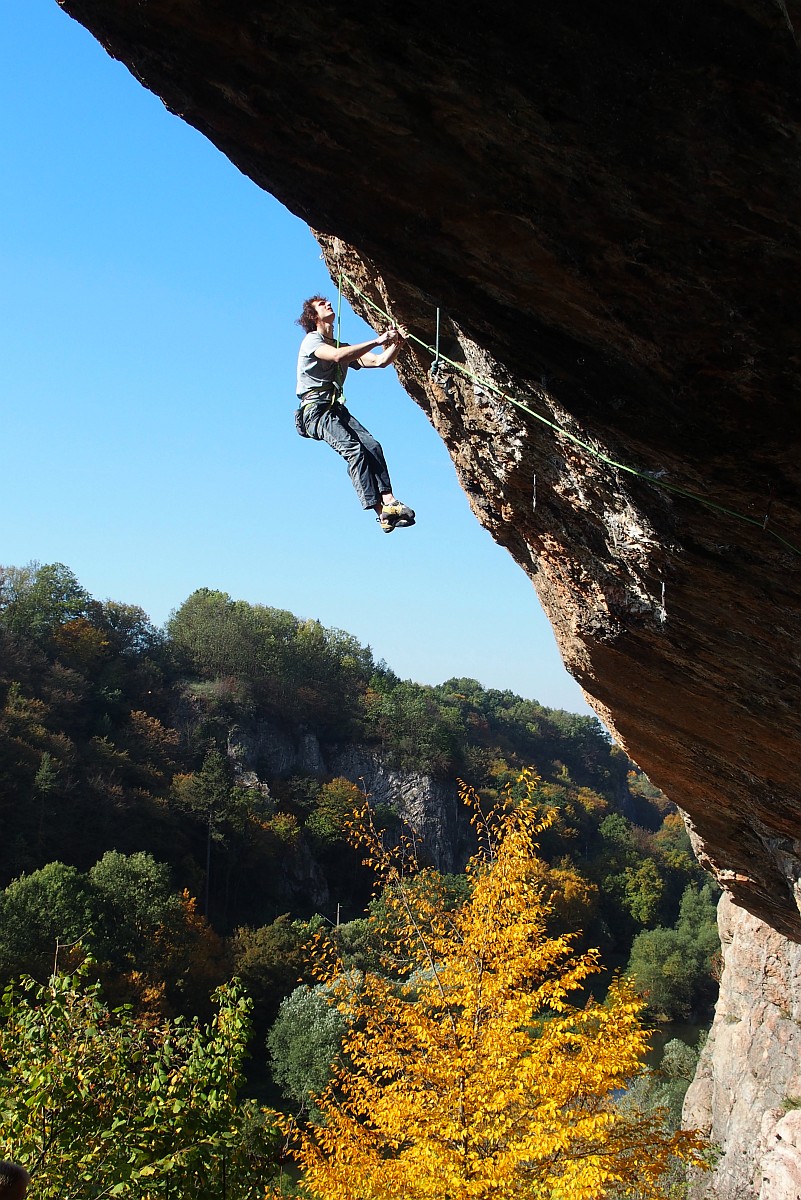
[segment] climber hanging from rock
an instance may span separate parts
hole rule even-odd
[[[346,460],[351,480],[363,508],[375,510],[380,528],[386,533],[415,524],[415,511],[398,501],[394,495],[382,448],[375,438],[353,417],[344,404],[343,387],[348,368],[385,367],[393,362],[408,335],[404,327],[391,328],[364,343],[338,345],[333,336],[334,310],[328,299],[314,295],[304,302],[301,315],[297,322],[307,332],[300,345],[297,372],[297,391],[299,406],[295,415],[296,425],[302,436],[325,441]],[[377,347],[383,348],[379,354],[370,352]]]

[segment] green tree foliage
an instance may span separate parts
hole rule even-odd
[[[664,1045],[659,1066],[634,1081],[627,1093],[626,1100],[629,1105],[635,1106],[642,1111],[658,1111],[662,1114],[664,1127],[669,1130],[681,1129],[683,1103],[686,1092],[695,1075],[704,1034],[700,1046],[693,1047],[678,1039],[672,1039]]]
[[[91,890],[86,879],[76,868],[59,862],[54,862],[12,882],[0,895],[0,976],[5,979],[23,973],[33,974],[41,979],[48,977],[54,967],[57,945],[67,946],[90,934],[93,918]]]
[[[58,771],[52,756],[49,751],[43,751],[39,767],[34,778],[34,787],[36,794],[46,798],[56,787],[58,780]]]
[[[85,616],[90,599],[88,593],[81,587],[72,571],[60,563],[44,565],[33,562],[22,568],[8,567],[0,569],[0,623],[10,634],[29,638],[37,642],[44,643],[51,639],[59,628],[68,623]]]
[[[403,769],[424,771],[440,778],[458,769],[463,759],[466,734],[457,708],[439,702],[435,689],[422,687],[409,681],[401,682],[390,674],[377,674],[373,676],[365,698],[364,707],[368,736],[378,741],[396,766]]]
[[[128,855],[109,850],[91,869],[88,875],[94,911],[92,942],[95,956],[123,971],[152,968],[158,958],[158,934],[180,922],[183,912],[180,898],[173,885],[169,868],[144,852]]]
[[[137,606],[109,600],[99,606],[101,623],[111,648],[131,661],[160,655],[164,644],[164,635],[154,626],[144,610]]]
[[[318,744],[325,761],[350,744],[406,771],[432,773],[455,792],[457,775],[477,788],[488,810],[525,765],[537,763],[537,804],[556,815],[542,835],[543,883],[553,904],[549,928],[579,919],[588,945],[599,945],[611,966],[625,965],[636,933],[674,927],[687,884],[704,884],[679,814],[611,742],[596,719],[564,713],[469,679],[453,679],[435,688],[401,680],[349,634],[281,610],[234,600],[224,592],[201,589],[188,598],[161,633],[136,606],[92,599],[65,565],[0,569],[0,888],[58,861],[75,869],[92,891],[87,875],[109,850],[122,856],[116,868],[130,874],[138,852],[169,869],[171,898],[165,918],[149,938],[120,916],[116,941],[112,935],[113,887],[106,908],[91,907],[91,935],[106,987],[155,1011],[184,1011],[207,983],[219,980],[220,937],[246,927],[252,940],[281,912],[306,922],[319,909],[332,921],[362,913],[374,882],[341,836],[355,785],[309,772],[284,779],[285,747]],[[16,950],[0,941],[0,971],[26,961],[42,975],[52,963],[56,940],[86,932],[80,907],[50,927],[33,920]],[[238,725],[237,743],[265,747],[246,764],[259,774],[254,786],[243,787],[227,747]],[[466,818],[456,829],[454,862],[464,864],[475,844]],[[279,1001],[302,977],[299,969],[277,996],[269,985],[259,1026],[274,1018]],[[397,835],[398,815],[388,809],[379,820],[389,840]],[[373,951],[356,945],[354,960]]]
[[[288,995],[303,977],[310,978],[310,959],[312,942],[321,925],[321,921],[305,922],[293,919],[284,913],[269,925],[258,928],[242,927],[237,929],[231,941],[230,950],[234,970],[254,1001],[256,1032],[261,1042],[276,1018],[282,999]]]
[[[187,663],[202,676],[246,675],[264,663],[258,634],[256,609],[244,602],[234,602],[227,593],[201,588],[194,592],[170,618],[167,627],[173,646],[185,656]]]
[[[328,846],[346,840],[346,831],[355,810],[361,806],[363,795],[357,786],[345,778],[339,777],[323,785],[319,790],[313,811],[306,822],[306,828],[322,843]]]
[[[274,1137],[266,1112],[236,1099],[248,1033],[248,1003],[235,985],[218,992],[214,1017],[208,1025],[179,1019],[154,1025],[139,1024],[125,1008],[112,1012],[104,1003],[98,986],[80,975],[54,975],[45,986],[28,979],[4,993],[0,1029],[0,1154],[23,1163],[32,1175],[35,1195],[42,1200],[60,1200],[67,1196],[121,1196],[135,1200],[154,1200],[167,1194],[217,1200],[224,1190],[230,1200],[257,1200],[263,1196],[274,1149]]]
[[[331,1003],[330,988],[319,984],[314,987],[301,985],[282,1001],[276,1020],[269,1033],[267,1042],[273,1076],[286,1098],[304,1112],[313,1116],[317,1111],[313,1103],[313,1097],[322,1093],[330,1081],[333,1066],[338,1058],[347,1023],[341,1011]]]
[[[664,882],[654,859],[646,858],[635,867],[627,867],[624,872],[624,894],[626,906],[634,919],[643,926],[648,926],[657,919],[664,891]]]
[[[232,600],[227,593],[200,588],[171,616],[167,630],[186,667],[205,680],[216,681],[216,690],[204,693],[223,712],[230,697],[239,697],[285,720],[310,720],[320,729],[343,728],[356,717],[359,706],[359,692],[372,670],[372,656],[351,634],[324,628],[317,620],[302,621],[286,611]],[[239,689],[219,686],[230,677],[239,681]]]
[[[207,1010],[209,992],[226,978],[222,942],[196,912],[190,896],[176,892],[167,867],[143,852],[129,856],[111,850],[86,874],[57,862],[12,882],[0,895],[0,978],[9,979],[24,972],[46,980],[56,963],[60,968],[83,957],[83,950],[72,948],[77,940],[91,949],[98,969],[117,998],[136,1003],[137,1008],[158,1011]]]
[[[440,708],[449,711],[467,735],[466,761],[477,786],[483,787],[484,781],[479,775],[501,756],[506,765],[505,775],[497,779],[500,787],[517,778],[522,768],[535,761],[544,780],[554,778],[563,772],[577,785],[619,793],[624,786],[628,760],[618,755],[598,719],[550,709],[507,690],[486,689],[474,679],[458,678],[427,690]]]
[[[343,923],[336,927],[335,936],[344,967],[350,971],[370,971],[378,968],[381,946],[375,935],[374,922],[368,918],[359,918]],[[372,915],[373,903],[369,907]]]
[[[709,881],[701,889],[689,884],[682,899],[679,917],[673,928],[660,927],[642,932],[634,938],[628,969],[653,1014],[661,1017],[680,1020],[705,1011],[714,1000],[719,962],[720,946],[716,920],[716,899],[714,885]]]
[[[700,1050],[705,1039],[704,1034],[699,1045],[693,1048],[677,1038],[665,1043],[659,1065],[631,1081],[618,1100],[619,1107],[624,1113],[647,1115],[659,1122],[666,1135],[682,1128],[682,1108],[685,1095],[696,1071]],[[687,1195],[686,1173],[674,1162],[668,1169],[665,1182],[668,1196],[677,1199]]]
[[[33,564],[25,569],[0,568],[0,832],[5,850],[0,869],[0,884],[58,857],[85,867],[113,843],[122,849],[141,847],[140,834],[132,831],[139,813],[148,828],[148,841],[152,849],[168,815],[166,806],[158,804],[151,790],[164,787],[178,752],[178,735],[160,720],[166,713],[163,641],[139,608],[93,601],[64,566]],[[120,823],[123,812],[127,832],[113,836],[109,825]]]
[[[176,775],[172,779],[171,800],[177,811],[190,815],[194,820],[196,855],[203,863],[203,898],[204,910],[209,920],[213,914],[224,926],[227,922],[233,877],[266,815],[261,792],[236,785],[230,760],[217,749],[211,749],[206,754],[199,772]]]

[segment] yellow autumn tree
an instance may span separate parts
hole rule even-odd
[[[582,985],[599,968],[596,953],[574,954],[571,936],[551,937],[546,932],[547,907],[537,880],[536,839],[543,826],[531,801],[538,779],[524,772],[528,802],[507,803],[492,820],[482,817],[476,795],[468,793],[483,849],[469,862],[470,897],[454,906],[435,871],[408,872],[415,852],[410,838],[394,851],[385,850],[365,806],[356,830],[383,884],[383,973],[358,975],[329,958],[324,973],[332,999],[347,1015],[350,1028],[333,1082],[315,1102],[323,1118],[319,1124],[296,1129],[295,1153],[307,1191],[323,1200],[502,1200],[594,1200],[601,1197],[661,1197],[667,1194],[659,1180],[674,1157],[700,1162],[701,1140],[690,1132],[666,1134],[657,1116],[626,1112],[616,1106],[615,1097],[639,1071],[649,1037],[638,1021],[643,1005],[625,980],[614,981],[603,1004],[587,998]]]

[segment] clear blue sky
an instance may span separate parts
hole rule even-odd
[[[397,494],[418,511],[418,526],[386,536],[355,500],[343,464],[327,447],[299,439],[293,427],[294,375],[300,331],[293,323],[305,295],[334,290],[307,227],[236,170],[209,142],[168,112],[51,0],[0,0],[0,279],[0,394],[3,411],[2,563],[65,562],[94,596],[139,604],[158,625],[198,586],[222,589],[238,599],[279,607],[351,632],[402,677],[430,684],[461,675],[572,711],[589,712],[578,687],[565,671],[531,583],[472,516],[445,448],[390,370],[353,377],[350,406],[384,444]],[[343,308],[343,338],[358,342],[367,328]]]

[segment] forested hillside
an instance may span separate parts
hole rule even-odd
[[[73,942],[90,951],[111,995],[157,1013],[207,1013],[211,989],[238,973],[255,1003],[256,1055],[284,997],[309,973],[308,946],[321,921],[339,924],[341,942],[357,965],[368,951],[360,942],[361,920],[374,880],[346,839],[346,822],[363,793],[359,781],[290,763],[280,771],[256,754],[247,764],[231,749],[265,724],[295,743],[312,740],[323,764],[349,746],[379,758],[400,777],[425,775],[455,795],[457,778],[474,787],[487,807],[527,766],[538,774],[537,802],[556,817],[542,835],[543,887],[553,903],[553,928],[583,930],[583,945],[601,947],[606,964],[625,966],[634,946],[633,971],[650,992],[655,1013],[678,1017],[705,1008],[714,993],[714,896],[693,857],[680,816],[609,740],[597,720],[545,708],[536,702],[457,678],[433,688],[401,680],[351,634],[204,588],[192,594],[159,630],[136,605],[92,599],[65,565],[34,565],[0,570],[0,907],[0,980],[28,972],[45,980],[55,961],[69,966]],[[394,805],[381,802],[375,819],[392,834],[400,824]],[[472,853],[465,820],[462,862]]]

